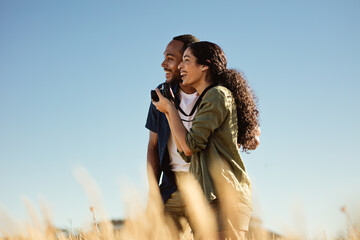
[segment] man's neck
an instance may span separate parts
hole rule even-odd
[[[196,92],[196,89],[190,86],[187,86],[182,83],[179,84],[181,90],[185,93],[188,94],[192,94]]]

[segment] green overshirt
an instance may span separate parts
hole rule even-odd
[[[203,97],[193,121],[192,126],[186,136],[186,142],[192,152],[192,156],[186,156],[183,151],[180,154],[186,162],[190,162],[190,172],[199,182],[209,202],[218,198],[214,182],[210,173],[210,166],[216,166],[215,171],[225,178],[233,186],[241,201],[251,208],[251,184],[244,165],[239,153],[239,149],[237,143],[237,112],[234,98],[230,90],[222,86],[217,86],[210,89]]]

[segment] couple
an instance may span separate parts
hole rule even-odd
[[[237,213],[238,218],[234,227],[242,237],[248,229],[251,213],[251,190],[250,181],[239,153],[239,147],[246,151],[255,149],[259,143],[258,139],[260,132],[254,94],[241,74],[234,70],[227,69],[227,61],[224,53],[218,45],[210,42],[199,42],[193,35],[182,35],[174,38],[168,45],[164,53],[165,59],[162,65],[166,74],[166,81],[170,83],[175,96],[180,102],[177,107],[156,89],[159,101],[153,101],[150,107],[146,126],[150,131],[147,160],[159,182],[161,171],[163,175],[160,191],[164,202],[165,213],[174,218],[176,224],[178,218],[186,215],[186,208],[176,184],[176,177],[189,172],[197,181],[201,187],[206,198],[214,210],[218,219],[218,231],[224,238],[228,229],[227,220],[222,219],[220,211],[220,204],[226,201],[226,197],[214,178],[224,178],[233,188],[238,200],[231,210]]]

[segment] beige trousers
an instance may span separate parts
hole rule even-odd
[[[182,218],[186,219],[189,223],[186,212],[186,207],[183,200],[181,196],[181,192],[178,190],[176,190],[167,201],[164,206],[164,211],[166,215],[172,218],[175,224],[179,230],[182,230],[181,221]],[[241,202],[237,202],[236,206],[225,206],[226,207],[230,207],[232,213],[235,213],[230,217],[235,218],[236,226],[231,226],[232,230],[247,232],[249,226],[252,209],[245,204]],[[225,232],[229,230],[228,219],[221,210],[224,206],[221,206],[220,201],[216,199],[209,203],[211,208],[214,212],[216,217],[218,229],[219,232]],[[191,174],[187,172],[176,172],[175,174],[177,179],[182,176]]]

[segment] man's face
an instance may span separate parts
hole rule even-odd
[[[183,44],[181,41],[173,40],[167,45],[167,46],[165,50],[164,55],[165,58],[161,65],[164,69],[165,72],[166,82],[172,83],[176,83],[180,82],[181,78],[179,69],[178,68],[179,63],[182,61],[183,48]]]

